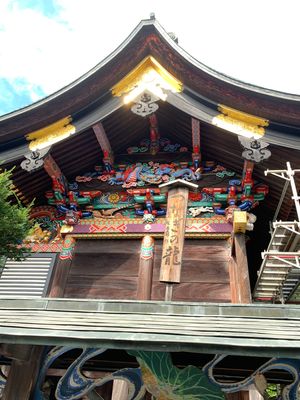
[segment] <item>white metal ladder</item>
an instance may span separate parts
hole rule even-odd
[[[286,181],[280,201],[274,217],[277,217],[289,183],[292,190],[292,198],[295,203],[298,221],[286,222],[279,221],[273,223],[273,233],[267,250],[262,253],[263,262],[258,274],[258,278],[253,295],[254,300],[261,301],[278,301],[285,302],[291,299],[297,301],[297,295],[300,301],[300,217],[300,207],[299,198],[294,178],[295,173],[300,172],[300,170],[292,170],[289,161],[286,170],[269,170],[265,171],[265,175],[271,174],[280,177]]]

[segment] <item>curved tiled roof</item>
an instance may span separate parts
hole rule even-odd
[[[240,81],[213,70],[195,59],[181,48],[167,33],[155,19],[143,20],[119,47],[91,70],[75,81],[53,94],[31,105],[6,115],[0,117],[0,142],[19,138],[25,134],[40,128],[68,115],[76,115],[76,113],[87,113],[107,100],[110,95],[110,89],[144,58],[149,55],[153,56],[171,73],[183,82],[184,92],[202,102],[209,103],[211,108],[217,108],[219,103],[252,114],[268,119],[277,126],[279,132],[283,136],[300,125],[300,96],[266,89]],[[297,131],[294,135],[299,136]]]

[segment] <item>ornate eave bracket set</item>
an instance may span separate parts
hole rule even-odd
[[[184,85],[162,67],[153,57],[147,57],[112,89],[112,95],[123,98],[125,104],[132,103],[131,112],[149,120],[149,137],[127,148],[127,156],[132,162],[114,162],[114,155],[104,128],[100,122],[92,126],[102,152],[102,159],[93,171],[87,171],[77,176],[73,182],[69,183],[50,154],[51,145],[76,133],[76,124],[68,117],[40,130],[27,135],[31,152],[26,155],[26,159],[20,164],[24,170],[32,171],[43,166],[52,179],[52,190],[47,191],[46,196],[48,205],[33,209],[32,215],[40,225],[35,235],[27,241],[32,244],[58,242],[64,234],[114,237],[119,236],[137,237],[147,233],[163,237],[167,215],[167,193],[163,193],[161,186],[179,179],[194,184],[196,188],[189,192],[186,214],[186,235],[193,237],[225,237],[230,235],[232,231],[241,232],[252,229],[256,218],[251,212],[265,197],[268,192],[268,187],[253,180],[253,170],[255,163],[263,161],[271,155],[267,142],[260,140],[269,121],[222,106],[219,107],[220,114],[216,116],[214,125],[220,126],[219,121],[238,128],[239,139],[243,149],[244,166],[241,177],[210,160],[204,160],[201,147],[200,121],[191,117],[191,149],[178,143],[173,143],[171,138],[162,137],[159,130],[159,122],[155,111],[159,108],[158,102],[166,100],[169,93],[180,93]],[[143,155],[142,160],[137,162],[139,155]],[[162,162],[155,162],[159,158]]]

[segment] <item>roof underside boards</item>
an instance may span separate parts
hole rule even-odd
[[[30,132],[41,128],[69,115],[75,116],[79,113],[87,113],[108,100],[111,88],[146,57],[151,55],[168,71],[183,83],[184,87],[191,90],[199,96],[204,98],[216,108],[219,103],[255,115],[266,118],[272,122],[296,126],[300,124],[300,96],[286,94],[260,88],[240,82],[212,70],[195,60],[175,43],[163,29],[156,20],[146,20],[141,22],[128,38],[109,56],[85,75],[56,93],[35,104],[0,118],[0,142],[5,142],[19,138]],[[279,134],[284,136],[288,133],[283,131]]]
[[[72,122],[76,130],[75,136],[86,131],[94,124],[104,119],[109,121],[109,115],[115,120],[115,124],[123,125],[124,123],[128,123],[128,129],[136,131],[138,128],[140,133],[144,131],[140,129],[141,126],[145,127],[147,124],[141,122],[141,118],[133,117],[128,106],[122,105],[120,98],[110,100],[81,118]],[[160,102],[160,106],[168,119],[177,119],[177,112],[183,111],[186,114],[194,117],[211,125],[212,119],[217,113],[210,110],[204,105],[197,105],[193,99],[188,99],[182,95],[169,95],[169,99],[167,103]],[[300,150],[300,131],[289,131],[284,137],[277,131],[271,130],[267,128],[266,134],[263,140],[269,143],[297,150]],[[29,150],[24,137],[6,143],[1,145],[0,157],[2,162],[7,163],[17,160],[25,155]],[[118,142],[125,140],[127,136],[122,138],[118,136]],[[115,114],[121,107],[125,112]],[[121,118],[114,119],[120,114]],[[173,130],[173,134],[176,135],[176,130]],[[123,143],[116,143],[121,145]],[[169,106],[174,105],[175,107]]]
[[[51,154],[67,178],[71,181],[78,175],[94,171],[94,166],[102,164],[103,154],[91,127],[83,132],[53,146],[51,150]],[[126,107],[122,107],[107,117],[103,119],[102,123],[112,147],[117,162],[124,160],[130,162],[139,162],[139,158],[128,156],[126,149],[131,146],[137,146],[142,139],[149,137],[149,121],[135,115]],[[204,160],[213,160],[240,175],[243,169],[242,148],[238,140],[237,136],[205,123],[201,123],[201,152]],[[293,168],[299,167],[299,151],[274,145],[269,145],[272,155],[270,159],[256,165],[254,169],[254,179],[261,183],[267,183],[270,187],[270,193],[267,197],[266,203],[269,209],[274,212],[278,203],[284,183],[280,179],[273,176],[264,177],[265,169],[280,169],[286,167],[286,161],[290,161]],[[169,104],[161,102],[157,114],[159,129],[161,137],[167,137],[174,143],[178,143],[191,149],[192,145],[191,124],[191,116],[173,107]],[[51,188],[51,182],[49,177],[43,169],[31,173],[25,172],[19,165],[22,159],[12,163],[3,165],[8,168],[17,165],[13,172],[13,177],[15,185],[28,201],[36,198],[36,205],[45,203],[44,192]],[[295,218],[290,215],[294,201],[289,201],[289,194],[287,194],[286,200],[283,204],[280,219]]]
[[[1,342],[8,343],[101,347],[123,349],[135,349],[169,351],[180,351],[261,356],[287,356],[298,357],[300,353],[300,307],[294,306],[271,305],[265,306],[257,305],[243,305],[151,302],[86,300],[60,299],[0,298]]]
[[[183,93],[169,94],[167,101],[175,107],[202,121],[206,122],[210,124],[214,124],[213,118],[220,114],[218,108],[218,104],[212,104],[202,97],[189,90],[185,89]],[[265,134],[264,139],[269,143],[280,145],[286,147],[291,147],[300,150],[300,126],[293,126],[271,122],[265,130]]]

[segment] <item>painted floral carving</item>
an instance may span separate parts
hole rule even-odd
[[[198,368],[193,366],[189,366],[183,369],[179,369],[173,365],[170,354],[161,352],[130,351],[129,353],[137,358],[141,368],[143,380],[147,390],[153,395],[156,400],[224,400],[225,398],[221,390],[210,382],[204,372]]]

